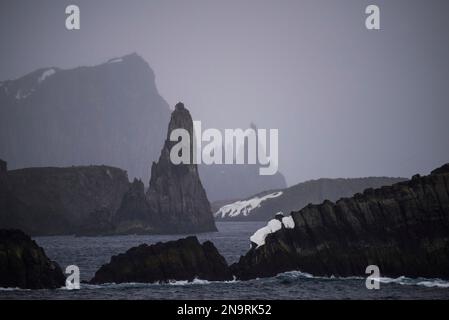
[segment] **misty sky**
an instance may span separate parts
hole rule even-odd
[[[369,1],[225,0],[134,1],[92,0],[84,1],[0,0],[0,80],[14,79],[41,67],[55,66],[65,68],[102,63],[111,58],[135,52],[141,55],[155,71],[158,90],[170,105],[182,100],[197,120],[202,120],[205,127],[230,128],[247,128],[252,121],[262,128],[278,128],[280,137],[280,168],[290,184],[319,177],[400,176],[410,177],[413,173],[426,173],[449,160],[449,1],[373,0]],[[381,31],[366,31],[364,9],[369,4],[378,4],[381,9]],[[65,6],[76,3],[81,8],[81,31],[65,30]]]

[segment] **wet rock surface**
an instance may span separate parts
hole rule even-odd
[[[139,246],[129,249],[126,253],[113,256],[108,264],[103,265],[96,273],[90,284],[138,282],[142,283],[165,282],[173,280],[184,280],[191,281],[196,278],[209,281],[232,280],[232,276],[229,268],[225,260],[219,253],[215,247],[211,242],[207,241],[201,244],[196,237],[188,237],[180,240],[150,245],[143,244]]]
[[[0,229],[0,287],[9,288],[36,289],[42,289],[46,288],[51,289],[62,287],[65,282],[65,278],[58,264],[48,259],[43,249],[36,244],[32,239],[21,231]]]

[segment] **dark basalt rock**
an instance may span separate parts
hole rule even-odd
[[[299,270],[317,275],[338,276],[365,275],[365,270],[368,265],[378,265],[382,275],[389,276],[434,277],[449,278],[449,164],[433,171],[431,175],[422,177],[416,175],[412,180],[377,189],[368,189],[350,198],[343,198],[336,202],[325,201],[319,205],[309,205],[299,211],[291,213],[295,223],[294,229],[283,228],[277,232],[268,235],[265,240],[265,245],[252,249],[235,264],[230,267],[236,276],[241,279],[272,276],[285,271]]]
[[[36,244],[32,239],[21,231],[0,229],[0,287],[31,289],[42,289],[47,288],[52,289],[64,286],[65,278],[61,269],[58,264],[48,259],[43,249]]]
[[[182,103],[178,103],[175,108],[172,114],[168,129],[167,137],[158,162],[153,164],[151,170],[151,177],[149,189],[147,195],[151,210],[158,213],[162,220],[161,231],[172,233],[191,233],[198,232],[217,231],[208,199],[199,177],[197,165],[193,163],[193,154],[190,155],[191,159],[190,164],[182,164],[176,165],[171,162],[170,157],[170,150],[177,142],[170,141],[170,135],[173,130],[180,128],[185,129],[190,135],[190,150],[193,151],[193,141],[194,137],[193,126],[193,122],[189,112]]]
[[[118,283],[137,282],[142,283],[165,282],[172,280],[186,280],[191,281],[196,278],[210,281],[231,280],[232,276],[225,260],[218,252],[214,245],[208,241],[201,245],[196,237],[189,237],[184,239],[151,245],[144,244],[130,249],[125,253],[112,257],[110,263],[103,265],[96,273],[94,277],[90,282],[94,284],[111,283]]]
[[[161,223],[159,214],[152,211],[147,198],[145,194],[144,185],[142,181],[135,179],[131,185],[129,190],[125,193],[120,206],[114,217],[115,231],[116,234],[145,233],[157,233]]]
[[[31,168],[0,172],[0,228],[13,229],[20,229],[28,234],[37,235],[74,234],[85,232],[89,224],[101,222],[103,230],[112,220],[112,216],[119,207],[122,198],[130,186],[126,171],[117,168],[105,166],[82,166],[80,167],[54,168]],[[95,216],[100,212],[102,216]]]

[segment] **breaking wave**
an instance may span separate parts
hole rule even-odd
[[[402,276],[395,278],[386,277],[374,278],[370,278],[385,284],[394,284],[414,286],[422,286],[430,288],[449,288],[449,281],[436,278],[412,278],[404,276]],[[282,280],[308,279],[325,280],[365,280],[365,277],[355,276],[345,277],[327,276],[315,276],[309,273],[298,271],[289,271],[277,275],[275,278]]]

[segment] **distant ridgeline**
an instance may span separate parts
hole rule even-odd
[[[97,235],[141,233],[190,233],[214,231],[216,230],[209,202],[199,177],[196,164],[173,165],[169,158],[169,149],[171,142],[167,139],[161,152],[158,162],[153,163],[149,190],[145,194],[143,182],[136,179],[130,184],[125,170],[106,166],[89,166],[58,168],[32,168],[8,171],[5,161],[0,161],[0,228],[18,228],[32,235],[49,235],[64,234]],[[169,126],[169,132],[177,126],[192,131],[192,119],[189,112],[182,104],[178,104],[172,114]]]
[[[366,177],[368,178],[328,179],[323,179],[313,180],[297,184],[289,188],[272,190],[261,193],[242,200],[227,201],[219,201],[212,203],[215,219],[222,221],[266,221],[272,218],[274,213],[281,211],[287,214],[293,211],[297,211],[310,203],[317,204],[327,200],[335,201],[343,197],[349,197],[368,188],[376,188],[407,180],[403,178],[377,177]]]
[[[53,67],[40,69],[15,80],[0,81],[0,157],[7,160],[11,169],[34,167],[59,167],[91,165],[106,165],[121,168],[127,171],[130,178],[136,177],[146,182],[150,179],[149,163],[157,160],[165,138],[166,126],[170,117],[170,107],[157,90],[154,73],[146,61],[136,54],[131,54],[120,58],[116,58],[99,65],[66,70]],[[258,165],[232,166],[218,165],[216,166],[201,166],[201,177],[210,199],[214,200],[231,199],[248,196],[269,189],[286,187],[285,179],[279,172],[273,176],[258,176]]]

